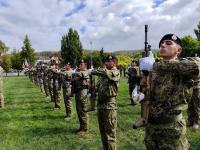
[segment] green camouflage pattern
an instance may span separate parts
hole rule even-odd
[[[48,95],[49,97],[48,81],[48,67],[46,66],[44,67],[43,68],[43,83],[44,91],[47,97]]]
[[[118,90],[120,77],[120,71],[115,68],[114,67],[111,71],[105,68],[100,68],[92,71],[92,74],[97,75],[99,78],[97,85],[98,97],[98,106],[97,104],[98,112],[98,120],[101,137],[104,150],[115,150],[116,148],[116,138],[117,118],[117,113],[116,108],[117,110],[116,98]]]
[[[63,95],[65,107],[66,115],[66,117],[71,117],[72,113],[72,101],[70,97],[71,97],[71,83],[72,75],[72,71],[65,71],[60,73],[61,75],[62,83]]]
[[[200,122],[200,80],[195,80],[194,84],[193,89],[192,97],[188,104],[188,111],[187,109],[188,117],[188,122],[190,125],[195,124],[199,124]]]
[[[185,138],[186,130],[186,124],[184,119],[180,120],[180,121],[168,124],[160,124],[156,125],[148,124],[145,131],[145,142],[147,150],[188,150],[189,148],[189,144],[186,137]]]
[[[187,109],[187,100],[190,99],[192,92],[192,88],[193,82],[191,80],[199,77],[199,73],[200,66],[199,62],[197,62],[187,59],[183,59],[181,60],[165,61],[155,62],[153,68],[151,77],[150,92],[150,104],[149,123],[146,129],[145,142],[147,149],[155,149],[163,150],[167,149],[176,150],[188,150],[189,146],[188,142],[185,136],[186,130],[185,120],[181,117],[182,115],[182,111]],[[168,118],[174,118],[173,121]],[[165,122],[161,122],[162,119]]]
[[[89,93],[91,94],[90,99],[90,106],[88,110],[95,110],[96,104],[96,95],[97,97],[96,90],[96,79],[95,75],[91,75],[90,73],[90,82]]]
[[[75,73],[72,75],[74,79],[75,78],[77,79],[74,81],[75,87],[75,96],[76,106],[77,114],[79,119],[80,125],[80,130],[88,131],[88,122],[87,105],[87,96],[89,84],[89,74],[88,70],[84,71],[80,71],[78,68]]]

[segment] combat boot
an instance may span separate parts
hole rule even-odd
[[[61,108],[58,104],[57,104],[56,103],[54,108],[62,109]]]
[[[70,121],[71,120],[71,116],[65,116],[64,120],[65,118],[65,121]]]
[[[76,133],[79,135],[87,134],[89,132],[87,131],[89,130],[80,128],[76,130]]]

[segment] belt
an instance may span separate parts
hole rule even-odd
[[[165,124],[177,122],[181,120],[182,118],[182,112],[181,114],[173,116],[169,116],[155,117],[151,117],[148,119],[149,123],[154,124]]]

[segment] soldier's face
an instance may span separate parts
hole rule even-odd
[[[84,63],[80,63],[79,65],[79,69],[82,70],[86,70],[87,69],[87,65]]]
[[[131,65],[132,66],[136,66],[136,62],[132,62]]]
[[[181,52],[182,50],[180,46],[173,41],[169,40],[165,40],[161,43],[160,48],[160,58],[161,56],[164,60],[168,60],[177,58],[177,57]]]
[[[65,68],[67,71],[71,69],[71,67],[68,63],[65,67]]]
[[[107,69],[111,69],[115,66],[115,62],[111,60],[109,60],[105,62],[105,65]]]

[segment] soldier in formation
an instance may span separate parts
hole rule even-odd
[[[99,79],[97,87],[98,95],[98,102],[97,106],[98,112],[98,120],[100,132],[104,150],[115,150],[116,148],[116,138],[117,118],[117,107],[116,98],[118,90],[119,85],[120,73],[116,66],[117,66],[117,58],[114,56],[107,56],[105,60],[105,67],[107,68],[102,68],[95,70],[91,71],[93,75],[98,75]]]
[[[193,89],[193,91],[192,96],[190,101],[189,99],[187,114],[188,112],[188,126],[190,126],[194,129],[198,129],[199,128],[200,118],[200,78],[198,78],[194,80]],[[192,57],[192,59],[197,59],[195,60],[200,61],[200,59],[197,55],[196,57]]]
[[[180,38],[173,34],[166,34],[160,41],[159,45],[160,51],[160,57],[164,58],[159,62],[154,63],[150,77],[149,90],[150,88],[149,97],[150,105],[148,121],[145,132],[145,142],[147,150],[163,150],[167,149],[174,150],[189,150],[189,144],[185,135],[186,133],[186,123],[182,115],[182,112],[187,109],[187,101],[191,95],[191,89],[192,85],[191,79],[195,79],[199,77],[199,62],[187,59],[177,60],[178,57],[182,51]],[[145,62],[144,58],[141,63]]]
[[[72,99],[71,101],[72,91],[71,89],[72,87],[71,83],[73,71],[72,66],[70,62],[68,62],[65,67],[65,70],[64,71],[59,74],[61,74],[63,94],[64,101],[66,114],[65,117],[65,119],[66,121],[71,119],[72,113]]]
[[[75,131],[79,134],[82,134],[87,133],[88,129],[88,122],[87,105],[87,97],[89,85],[89,73],[87,68],[87,64],[83,59],[81,60],[80,60],[78,64],[78,68],[74,74],[72,79],[73,81],[73,85],[75,96],[76,107],[77,113],[79,119],[80,127]]]
[[[49,77],[48,75],[49,83],[48,81],[49,86],[47,87],[49,87],[49,91],[51,98],[51,102],[55,103],[54,108],[59,108],[59,109],[61,108],[59,104],[60,100],[59,97],[60,99],[60,91],[61,89],[60,84],[59,80],[60,82],[60,78],[59,71],[60,73],[59,67],[58,65],[59,61],[57,57],[52,57],[51,59],[51,63],[49,69],[48,68],[48,73]]]
[[[87,108],[87,112],[90,112],[95,110],[96,106],[96,95],[97,97],[96,90],[96,79],[95,75],[91,74],[91,72],[93,69],[93,68],[92,66],[89,70],[90,83],[89,90],[89,98],[90,104],[88,110]]]
[[[132,92],[135,87],[139,85],[140,79],[140,74],[139,67],[137,65],[137,61],[133,59],[131,63],[131,65],[128,69],[127,72],[128,76],[129,92],[131,103],[129,104],[134,105],[134,103],[132,97]]]

